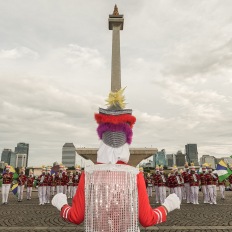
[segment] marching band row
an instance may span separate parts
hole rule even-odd
[[[212,169],[209,165],[208,167],[204,166],[202,168],[202,173],[197,174],[193,163],[190,168],[186,162],[184,171],[182,170],[178,171],[177,167],[175,165],[168,176],[165,176],[164,172],[163,167],[156,167],[156,172],[152,175],[148,174],[145,178],[147,189],[147,193],[150,198],[152,195],[152,190],[154,185],[155,191],[156,203],[163,203],[168,191],[169,194],[176,193],[182,203],[182,200],[186,200],[186,203],[199,204],[198,197],[200,187],[203,194],[203,202],[211,204],[217,204],[216,199],[217,194],[216,187],[218,184],[221,195],[221,199],[226,199],[224,194],[225,190],[225,181],[220,182],[217,175],[212,173]],[[230,183],[232,184],[232,174],[229,178]]]
[[[37,183],[38,191],[39,205],[43,205],[49,203],[50,203],[51,195],[53,196],[56,193],[62,193],[67,194],[67,198],[73,198],[76,192],[79,182],[81,173],[81,169],[78,167],[75,168],[75,172],[70,172],[68,175],[66,170],[63,165],[59,165],[59,171],[55,174],[51,175],[51,169],[42,167],[42,174],[36,178],[31,170],[28,176],[25,175],[25,170],[26,169],[22,168],[18,177],[16,180],[13,180],[13,175],[10,171],[10,166],[7,165],[5,171],[1,176],[3,180],[2,187],[2,204],[7,204],[8,202],[9,191],[10,191],[12,185],[16,182],[18,183],[17,190],[18,202],[22,202],[23,198],[24,188],[26,185],[26,196],[27,200],[31,200],[32,190],[34,183]]]

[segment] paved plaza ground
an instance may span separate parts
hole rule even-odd
[[[65,232],[78,231],[84,231],[83,225],[78,226],[65,222],[60,218],[58,210],[50,204],[45,206],[39,206],[38,203],[37,192],[33,192],[32,200],[29,201],[25,200],[18,204],[16,197],[10,192],[9,205],[0,205],[0,231],[9,231],[16,232],[20,231],[29,232],[39,231],[44,232],[46,231],[51,232],[56,232],[61,231]],[[167,222],[159,225],[148,228],[140,227],[141,231],[175,231],[179,232],[184,231],[197,231],[201,232],[206,231],[232,231],[232,192],[226,192],[226,200],[221,200],[218,191],[217,205],[202,204],[202,194],[200,191],[200,205],[195,205],[183,203],[180,210],[176,210],[168,215]],[[154,204],[154,196],[150,200],[152,206],[154,207],[159,205]],[[71,200],[68,201],[71,205]]]

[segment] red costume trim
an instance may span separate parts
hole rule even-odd
[[[131,129],[136,121],[136,118],[133,116],[129,114],[117,115],[118,116],[112,115],[96,114],[95,115],[95,119],[98,124],[103,123],[111,123],[116,124],[123,123],[127,123],[130,125]]]

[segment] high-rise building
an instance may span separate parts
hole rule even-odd
[[[153,155],[153,160],[154,166],[158,165],[159,166],[161,165],[164,166],[168,165],[166,163],[166,154],[165,149],[161,149],[163,150],[157,152],[157,153]]]
[[[5,163],[9,164],[10,165],[11,156],[12,150],[10,149],[5,149],[2,151],[1,160],[2,161]]]
[[[15,153],[18,154],[18,153],[21,154],[26,154],[26,163],[25,167],[29,166],[28,165],[29,148],[29,144],[22,142],[21,142],[17,144],[17,147],[15,147]]]
[[[16,153],[15,152],[11,152],[11,156],[9,165],[10,165],[14,167],[16,167]]]
[[[200,159],[200,161],[201,165],[205,163],[211,164],[211,166],[214,170],[216,167],[216,162],[214,161],[216,161],[214,156],[207,155],[203,155]]]
[[[5,162],[4,161],[0,161],[0,169],[4,169],[5,167]]]
[[[67,167],[71,167],[75,166],[76,160],[76,149],[73,143],[66,143],[63,145],[62,152],[62,164]]]
[[[168,167],[172,167],[176,164],[175,155],[173,154],[166,154],[166,162]]]
[[[197,144],[189,144],[185,145],[186,154],[186,158],[188,163],[192,163],[193,162],[195,166],[198,165],[199,165],[198,158]]]
[[[16,163],[15,167],[18,168],[26,167],[27,158],[27,154],[18,154],[20,153],[16,154]]]
[[[185,158],[185,154],[182,153],[182,151],[178,151],[176,155],[176,165],[179,166],[177,167],[184,166],[185,162],[186,162]]]

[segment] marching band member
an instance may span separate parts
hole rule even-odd
[[[146,180],[147,182],[147,191],[148,197],[152,197],[152,186],[153,188],[152,183],[152,179],[150,173],[148,173],[147,176]]]
[[[176,194],[171,194],[164,202],[162,206],[152,209],[149,202],[143,175],[137,168],[127,165],[130,155],[128,143],[130,145],[132,138],[132,127],[135,122],[135,117],[131,115],[131,110],[125,109],[114,109],[113,107],[119,106],[118,102],[114,103],[118,98],[121,104],[124,98],[122,95],[123,89],[115,93],[111,92],[108,102],[114,102],[108,109],[100,109],[98,114],[94,115],[98,125],[98,134],[101,141],[101,145],[97,153],[97,160],[98,164],[86,166],[84,171],[81,176],[76,195],[73,199],[72,203],[72,207],[68,205],[66,195],[61,193],[54,196],[52,203],[57,209],[61,211],[61,217],[68,221],[77,224],[81,224],[85,219],[85,227],[86,231],[139,231],[138,223],[145,227],[157,224],[165,221],[167,213],[175,209],[180,207],[180,202]]]
[[[30,171],[29,174],[29,176],[28,176],[26,181],[27,185],[27,200],[30,200],[31,198],[32,190],[34,182],[34,178],[35,180],[33,173],[33,171]]]
[[[62,175],[64,167],[61,163],[59,166],[59,171],[56,175],[55,178],[56,188],[56,192],[59,193],[63,193],[64,189],[63,191],[63,184],[64,186],[63,181],[63,175]]]
[[[181,184],[182,184],[180,176],[178,172],[178,168],[175,166],[173,167],[174,175],[172,177],[172,183],[174,187],[174,192],[179,198],[181,203],[182,199]]]
[[[74,174],[73,181],[73,198],[75,196],[78,186],[80,180],[81,172],[80,166],[76,166],[75,171],[76,169],[76,173]]]
[[[195,173],[195,167],[193,163],[192,162],[190,169],[189,179],[191,192],[192,198],[192,200],[191,198],[193,204],[199,204],[198,200],[199,188],[199,179],[200,179],[199,175]]]
[[[163,204],[165,200],[166,196],[166,179],[164,175],[163,168],[163,166],[160,166],[160,173],[158,177],[158,187],[159,191],[160,203]]]
[[[6,166],[5,173],[1,175],[2,180],[3,178],[2,187],[2,204],[8,204],[8,198],[11,185],[13,181],[13,175],[14,174],[10,173],[10,166],[7,164]]]
[[[214,205],[215,204],[218,204],[216,203],[217,193],[217,189],[216,189],[218,181],[218,175],[217,174],[213,174],[212,172],[213,177],[214,175],[213,186],[213,193],[215,201]]]
[[[184,179],[182,175],[183,171],[183,169],[180,169],[179,173],[178,174],[181,182],[180,186],[181,190],[181,193],[182,199],[186,199],[186,194],[184,186]]]
[[[67,189],[69,178],[68,180],[67,171],[66,170],[68,169],[64,168],[64,170],[62,174],[63,178],[62,176],[63,186],[63,193],[67,195]]]
[[[187,161],[184,166],[185,168],[182,174],[182,176],[184,180],[184,191],[185,197],[187,201],[187,203],[190,203],[190,197],[191,193],[189,179],[189,167]]]
[[[209,199],[208,197],[208,202],[211,204],[216,204],[216,201],[214,193],[214,181],[216,178],[216,176],[212,174],[212,169],[210,165],[208,168],[207,166],[208,170],[208,173],[204,176],[206,176],[206,180],[208,192],[209,196],[208,194]]]
[[[55,178],[55,173],[52,174],[52,178],[51,191],[51,195],[54,196],[55,192],[56,185]]]
[[[22,166],[18,179],[17,178],[18,184],[18,192],[17,190],[18,198],[18,202],[22,202],[23,198],[23,194],[24,188],[27,178],[25,174],[25,168],[23,167]]]
[[[46,202],[44,203],[50,203],[51,189],[53,180],[53,176],[51,174],[51,169],[49,166],[47,169],[46,180],[47,180],[46,193]]]
[[[232,174],[231,174],[228,179],[230,184],[230,188],[232,191]],[[232,171],[232,164],[229,165],[229,166]]]
[[[172,169],[168,176],[168,186],[170,190],[170,194],[174,193],[174,186],[175,184],[174,183],[176,182],[175,173],[174,175],[174,170]]]
[[[46,188],[47,184],[46,169],[44,166],[42,169],[42,174],[38,177],[37,182],[38,180],[38,193],[39,201],[39,205],[44,205],[46,202]]]
[[[221,195],[221,199],[224,200],[225,200],[225,180],[221,181],[218,181],[219,188]]]
[[[208,196],[209,196],[208,191],[206,179],[206,167],[204,166],[202,166],[202,173],[199,174],[200,180],[201,189],[203,194],[204,203],[209,203]]]
[[[156,167],[156,170],[154,174],[153,175],[153,182],[155,189],[155,193],[156,203],[159,203],[159,199],[160,199],[159,195],[158,180],[158,176],[160,173],[158,164]]]
[[[68,193],[67,191],[68,198],[73,198],[73,172],[70,172],[69,176],[68,177],[69,180],[67,184],[68,186]]]

